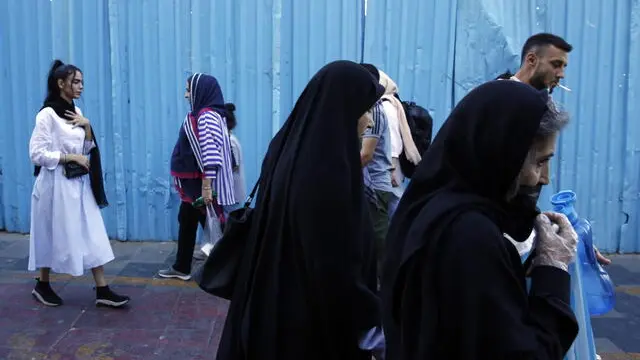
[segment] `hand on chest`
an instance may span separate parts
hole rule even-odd
[[[84,128],[70,125],[66,120],[66,119],[56,116],[55,127],[53,134],[55,138],[55,142],[57,142],[62,150],[67,153],[81,153],[84,145],[85,136],[85,132]]]

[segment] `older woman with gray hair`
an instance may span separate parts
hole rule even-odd
[[[540,187],[549,183],[549,163],[554,153],[558,135],[567,122],[567,117],[549,104],[548,93],[515,81],[491,81],[471,91],[454,109],[423,158],[397,209],[389,231],[382,283],[383,321],[387,343],[387,358],[400,360],[435,359],[561,359],[573,343],[579,328],[570,305],[570,279],[568,267],[576,255],[577,235],[564,215],[549,212],[539,213],[532,195]],[[518,253],[505,234],[518,241],[526,240],[535,226],[537,235],[536,254],[528,268],[524,266]],[[531,277],[531,290],[527,289],[525,276]]]

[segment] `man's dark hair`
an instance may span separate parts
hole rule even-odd
[[[521,55],[521,64],[523,64],[526,56],[529,52],[534,51],[539,55],[539,51],[551,45],[564,51],[568,53],[572,51],[573,47],[566,41],[562,38],[556,35],[548,33],[540,33],[532,36],[528,38],[523,47]]]

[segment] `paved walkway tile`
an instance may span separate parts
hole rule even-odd
[[[36,274],[27,272],[28,257],[28,236],[0,233],[0,338],[0,360],[42,359],[55,360],[79,359],[106,360],[152,359],[157,360],[214,359],[228,305],[226,301],[209,295],[200,290],[195,283],[156,278],[157,271],[170,265],[175,255],[175,243],[157,242],[138,243],[112,242],[117,259],[104,268],[112,289],[132,297],[130,305],[122,310],[95,307],[95,292],[90,274],[75,278],[65,275],[52,275],[52,286],[65,301],[63,307],[51,308],[40,305],[30,296]],[[615,311],[592,320],[599,354],[606,360],[640,359],[640,256],[636,255],[613,256],[614,264],[607,268],[617,286],[618,297]]]

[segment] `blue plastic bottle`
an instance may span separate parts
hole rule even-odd
[[[562,191],[550,197],[553,207],[553,211],[565,214],[568,218],[578,235],[579,241],[577,252],[576,261],[569,266],[569,273],[571,277],[571,306],[578,322],[579,332],[573,344],[565,356],[565,360],[593,360],[597,358],[592,326],[591,327],[592,306],[604,310],[602,304],[611,299],[606,290],[609,286],[613,288],[609,278],[596,261],[592,240],[592,232],[590,223],[585,219],[579,218],[574,207],[577,195],[571,191]],[[606,276],[604,283],[599,275],[601,270]],[[610,301],[611,308],[615,305]]]
[[[573,191],[568,190],[557,193],[550,199],[553,206],[553,211],[565,214],[568,218],[578,235],[579,240],[576,263],[580,267],[579,271],[580,273],[582,292],[587,301],[589,314],[592,316],[602,315],[612,310],[615,306],[615,291],[614,286],[608,274],[597,261],[593,245],[591,224],[588,220],[579,217],[574,207],[576,199],[576,195]]]

